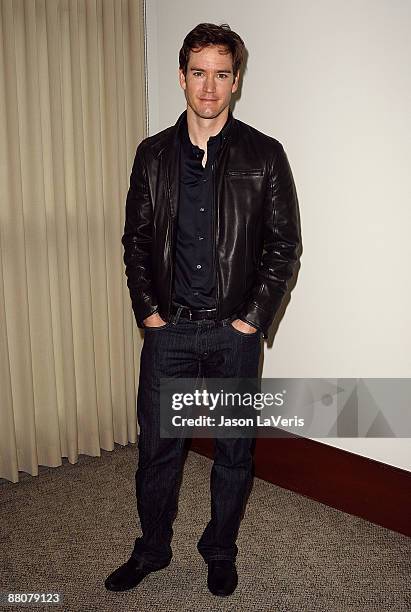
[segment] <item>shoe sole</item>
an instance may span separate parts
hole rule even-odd
[[[131,590],[135,588],[150,574],[157,571],[164,569],[170,565],[171,561],[170,562],[163,566],[150,570],[134,585],[125,588],[123,587],[119,587],[117,588],[112,586],[108,586],[106,582],[106,580],[104,584],[104,585],[107,590],[113,592],[125,592]]]
[[[237,581],[233,589],[229,592],[228,592],[217,590],[212,591],[208,583],[207,585],[209,592],[216,596],[224,597],[232,595],[235,591],[238,585],[238,581]]]

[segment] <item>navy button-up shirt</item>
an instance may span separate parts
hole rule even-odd
[[[213,164],[223,140],[223,128],[218,135],[209,138],[207,145],[207,159],[205,167],[202,166],[204,151],[190,141],[186,119],[180,133],[181,144],[180,151],[180,194],[178,210],[174,290],[173,299],[178,303],[195,308],[213,308],[216,304],[215,292],[216,284],[214,261],[214,244],[213,231],[214,221]]]

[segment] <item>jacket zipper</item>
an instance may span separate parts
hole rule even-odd
[[[172,298],[172,294],[174,275],[174,259],[173,232],[173,217],[172,213],[171,200],[170,186],[168,170],[166,167],[167,194],[168,198],[169,210],[169,221],[167,230],[167,234],[169,237],[169,247],[170,267],[171,271],[170,280],[169,292],[168,307],[168,318],[170,318],[171,310]]]
[[[217,157],[212,163],[213,197],[214,198],[213,207],[214,212],[213,217],[213,233],[214,247],[213,252],[215,277],[216,283],[216,320],[219,320],[220,304],[218,269],[217,264],[217,228],[219,228],[219,200],[217,190],[216,172],[217,164],[222,158],[225,153],[225,149],[229,144],[226,140],[219,151]]]
[[[217,226],[218,206],[218,199],[216,196],[216,188],[215,171],[216,163],[214,160],[211,167],[212,178],[213,206],[213,261],[215,278],[216,294],[216,318],[218,321],[219,309],[219,285],[218,272],[216,263],[217,259],[217,239],[216,230]]]

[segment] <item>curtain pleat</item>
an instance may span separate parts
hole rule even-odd
[[[112,451],[115,442],[124,445],[137,439],[135,400],[140,336],[134,324],[124,273],[121,239],[124,222],[124,205],[136,144],[145,136],[144,36],[142,0],[0,0],[0,420],[0,476],[17,483],[19,470],[38,475],[38,465],[59,466],[64,456],[74,464],[80,454],[99,456],[101,448]]]

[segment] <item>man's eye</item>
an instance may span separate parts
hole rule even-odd
[[[228,75],[224,73],[221,73],[217,75],[220,77],[218,78],[222,79],[226,79]]]
[[[196,71],[192,73],[194,74],[193,75],[197,77],[198,76],[202,76],[203,73],[201,72]]]

